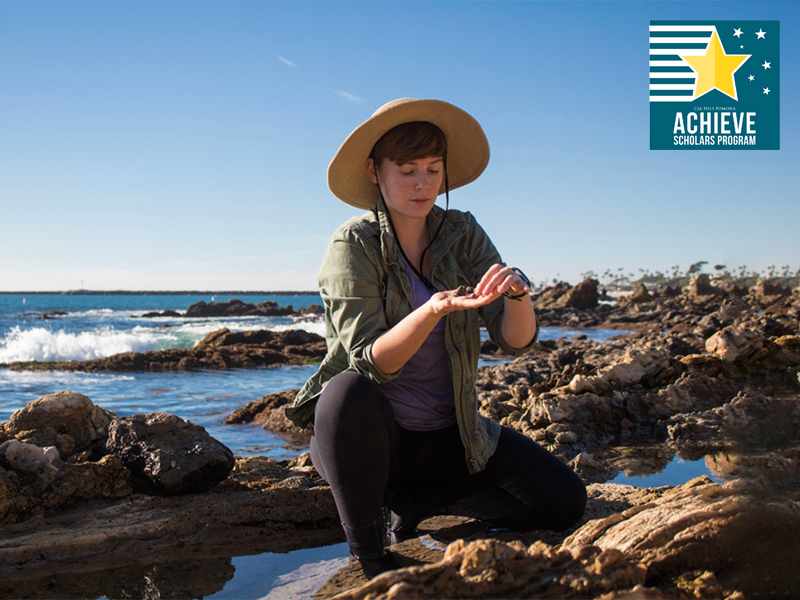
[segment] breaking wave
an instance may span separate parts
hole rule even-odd
[[[18,361],[58,361],[83,360],[106,357],[118,353],[132,351],[139,352],[176,346],[180,340],[171,333],[145,328],[122,331],[106,329],[73,333],[39,328],[23,329],[19,327],[13,327],[0,342],[0,363],[8,363]]]

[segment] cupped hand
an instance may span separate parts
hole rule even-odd
[[[458,295],[456,290],[450,290],[443,292],[439,292],[433,295],[429,301],[435,314],[442,315],[459,310],[464,310],[474,308],[479,308],[490,303],[499,297],[502,293],[497,291],[488,293],[480,294],[473,293],[465,295]]]

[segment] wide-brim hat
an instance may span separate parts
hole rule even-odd
[[[358,208],[372,209],[380,197],[379,190],[369,177],[366,167],[366,162],[374,146],[383,135],[398,125],[411,122],[426,121],[438,126],[443,132],[447,141],[447,152],[446,165],[450,190],[474,181],[483,172],[489,161],[489,145],[481,126],[474,118],[460,108],[441,100],[403,98],[384,104],[371,117],[356,128],[343,143],[333,158],[328,169],[328,185],[333,194],[343,201]],[[439,193],[445,192],[444,180]]]

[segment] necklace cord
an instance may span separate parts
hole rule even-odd
[[[387,204],[387,209],[386,214],[396,242],[405,261],[422,283],[429,289],[434,289],[432,282],[423,275],[423,267],[425,254],[430,248],[440,232],[444,223],[445,217],[444,214],[433,236],[423,251],[420,259],[419,270],[414,266],[405,253],[398,237]],[[446,162],[444,162],[444,171],[446,203],[445,214],[449,209],[449,182],[447,173]],[[385,204],[385,199],[382,193],[379,183],[377,183],[378,190],[381,198]],[[376,168],[375,175],[377,181],[378,175]]]

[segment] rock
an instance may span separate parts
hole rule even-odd
[[[673,416],[666,422],[670,438],[678,445],[701,445],[709,450],[724,447],[742,447],[768,449],[778,448],[793,440],[800,439],[800,406],[796,398],[772,398],[753,390],[738,393],[733,399],[719,407],[709,410],[681,414]]]
[[[601,483],[612,479],[618,475],[620,471],[616,469],[598,461],[591,455],[586,452],[582,452],[569,462],[569,466],[578,474],[585,483]]]
[[[627,302],[635,304],[645,302],[652,300],[651,296],[644,284],[638,284],[634,289],[631,295],[627,297]]]
[[[5,431],[8,436],[43,447],[53,446],[57,448],[63,458],[67,458],[71,454],[86,450],[99,442],[101,446],[107,435],[107,429],[114,415],[109,411],[94,405],[87,396],[72,391],[62,391],[39,398],[13,413],[5,425]]]
[[[0,523],[13,523],[51,514],[82,500],[115,499],[130,495],[132,490],[128,483],[130,473],[116,456],[105,456],[96,462],[82,461],[63,463],[56,448],[44,448],[11,440],[0,446]]]
[[[575,394],[588,393],[603,393],[638,383],[647,378],[654,378],[669,368],[671,364],[671,355],[656,342],[649,342],[640,347],[633,347],[627,351],[621,362],[600,370],[596,376],[588,377],[576,375],[568,386],[570,392]]]
[[[574,553],[560,550],[542,542],[537,542],[527,548],[520,542],[505,543],[490,539],[471,541],[459,540],[449,545],[442,561],[434,564],[388,572],[357,589],[337,596],[338,599],[373,598],[547,598],[592,597],[618,588],[629,589],[645,583],[646,570],[640,566],[630,562],[617,550],[602,551],[590,550]]]
[[[563,282],[557,282],[555,285],[547,287],[539,293],[533,295],[532,299],[537,310],[552,308],[557,307],[557,301],[568,292],[571,288],[570,284]]]
[[[707,340],[705,345],[708,352],[716,356],[726,364],[749,359],[764,349],[764,338],[756,332],[738,327],[729,326],[714,334]]]
[[[747,597],[757,598],[777,592],[793,597],[800,592],[800,575],[785,562],[800,550],[800,505],[797,501],[785,498],[762,499],[719,486],[706,478],[699,478],[668,492],[650,505],[640,506],[616,515],[588,523],[564,542],[563,548],[574,553],[588,546],[622,551],[627,559],[646,565],[648,581],[661,581],[669,597],[675,597],[674,583],[681,574],[707,571],[715,574],[720,586],[710,597],[723,597],[738,589]],[[722,587],[730,591],[721,594]]]
[[[263,428],[270,431],[288,434],[293,441],[306,444],[310,441],[311,431],[307,429],[301,429],[296,426],[285,416],[284,407],[291,404],[299,389],[294,389],[287,392],[281,392],[273,394],[269,394],[249,403],[244,407],[235,410],[223,422],[230,424],[254,423],[261,423]]]
[[[44,319],[51,319],[55,317],[58,317],[67,315],[68,313],[64,311],[51,311],[43,314],[41,318]]]
[[[694,276],[687,287],[684,291],[689,297],[698,297],[711,295],[724,296],[725,292],[723,289],[713,286],[710,281],[708,274],[701,273]]]
[[[234,410],[223,422],[229,424],[237,424],[255,422],[263,422],[268,419],[273,411],[289,404],[293,401],[299,389],[295,388],[286,392],[282,392],[266,395],[254,401],[249,403],[244,407]]]
[[[584,309],[593,308],[597,306],[599,297],[598,290],[598,280],[587,278],[568,291],[563,300],[563,306]]]
[[[182,317],[182,315],[176,311],[172,310],[167,310],[163,311],[156,311],[148,312],[138,316],[138,318],[171,318]]]
[[[135,494],[66,508],[57,513],[21,523],[0,525],[0,597],[39,597],[45,589],[50,597],[203,597],[219,591],[232,574],[231,556],[252,555],[267,552],[283,553],[300,548],[328,545],[344,541],[330,490],[316,475],[290,467],[288,461],[275,462],[260,456],[240,460],[226,481],[204,493],[166,497]],[[110,455],[102,461],[116,462],[122,469],[119,458]]]
[[[208,490],[226,478],[235,464],[233,453],[224,445],[207,434],[205,429],[175,416],[161,413],[152,413],[115,419],[110,425],[108,440],[106,444],[108,451],[120,457],[125,465],[138,477],[144,489],[152,493],[170,495]]]
[[[318,315],[316,316],[324,315],[325,311],[324,306],[317,304],[311,304],[306,307],[299,308],[296,312],[301,315],[307,316]]]
[[[217,302],[206,303],[202,301],[192,305],[188,308],[184,316],[192,318],[221,317],[246,316],[286,316],[295,314],[292,306],[290,305],[283,307],[278,306],[277,302],[271,301],[266,301],[255,304],[245,303],[237,299],[233,299],[226,302],[217,303]]]
[[[641,496],[636,503],[622,503],[615,511],[588,521],[559,544],[490,539],[452,542],[439,562],[388,572],[336,598],[603,598],[725,598],[729,600],[784,595],[791,598],[800,594],[800,577],[794,565],[800,543],[800,502],[786,497],[764,500],[733,488],[720,486],[703,477],[672,489],[644,490],[650,497]],[[598,488],[625,489],[613,486],[590,486],[590,499]]]
[[[241,345],[246,346],[256,346],[273,349],[279,351],[288,348],[301,353],[306,346],[318,343],[322,339],[319,335],[298,329],[278,332],[267,330],[251,330],[231,332],[227,327],[210,333],[197,344],[197,348],[224,347]],[[308,356],[313,356],[315,352],[309,352]]]
[[[731,399],[735,394],[733,387],[724,379],[717,377],[710,377],[701,371],[687,371],[672,383],[655,391],[647,393],[640,401],[634,400],[628,404],[629,411],[635,416],[636,420],[659,419],[678,414],[706,410],[720,406]]]
[[[17,440],[10,440],[0,445],[0,464],[7,469],[19,473],[23,473],[36,481],[36,487],[42,490],[50,484],[61,474],[64,464],[58,451],[53,447],[42,448],[33,444],[21,442]]]
[[[532,297],[537,310],[541,309],[566,308],[587,309],[597,307],[599,296],[597,280],[587,278],[575,286],[571,286],[564,282],[559,282],[555,285],[547,288],[540,293]]]
[[[717,318],[719,323],[723,326],[727,326],[732,324],[743,315],[747,312],[749,308],[748,304],[738,297],[734,296],[725,300],[717,312]]]
[[[326,355],[326,344],[324,338],[316,334],[300,330],[273,331],[263,330],[232,332],[226,327],[208,334],[195,348],[141,352],[126,352],[103,358],[62,363],[14,363],[9,367],[15,370],[55,370],[97,372],[181,371],[203,369],[223,370],[243,368],[255,368],[291,364],[306,364],[319,361]]]
[[[771,304],[778,301],[782,298],[790,296],[792,292],[788,287],[784,287],[779,281],[760,278],[749,292],[754,296],[763,304]]]

